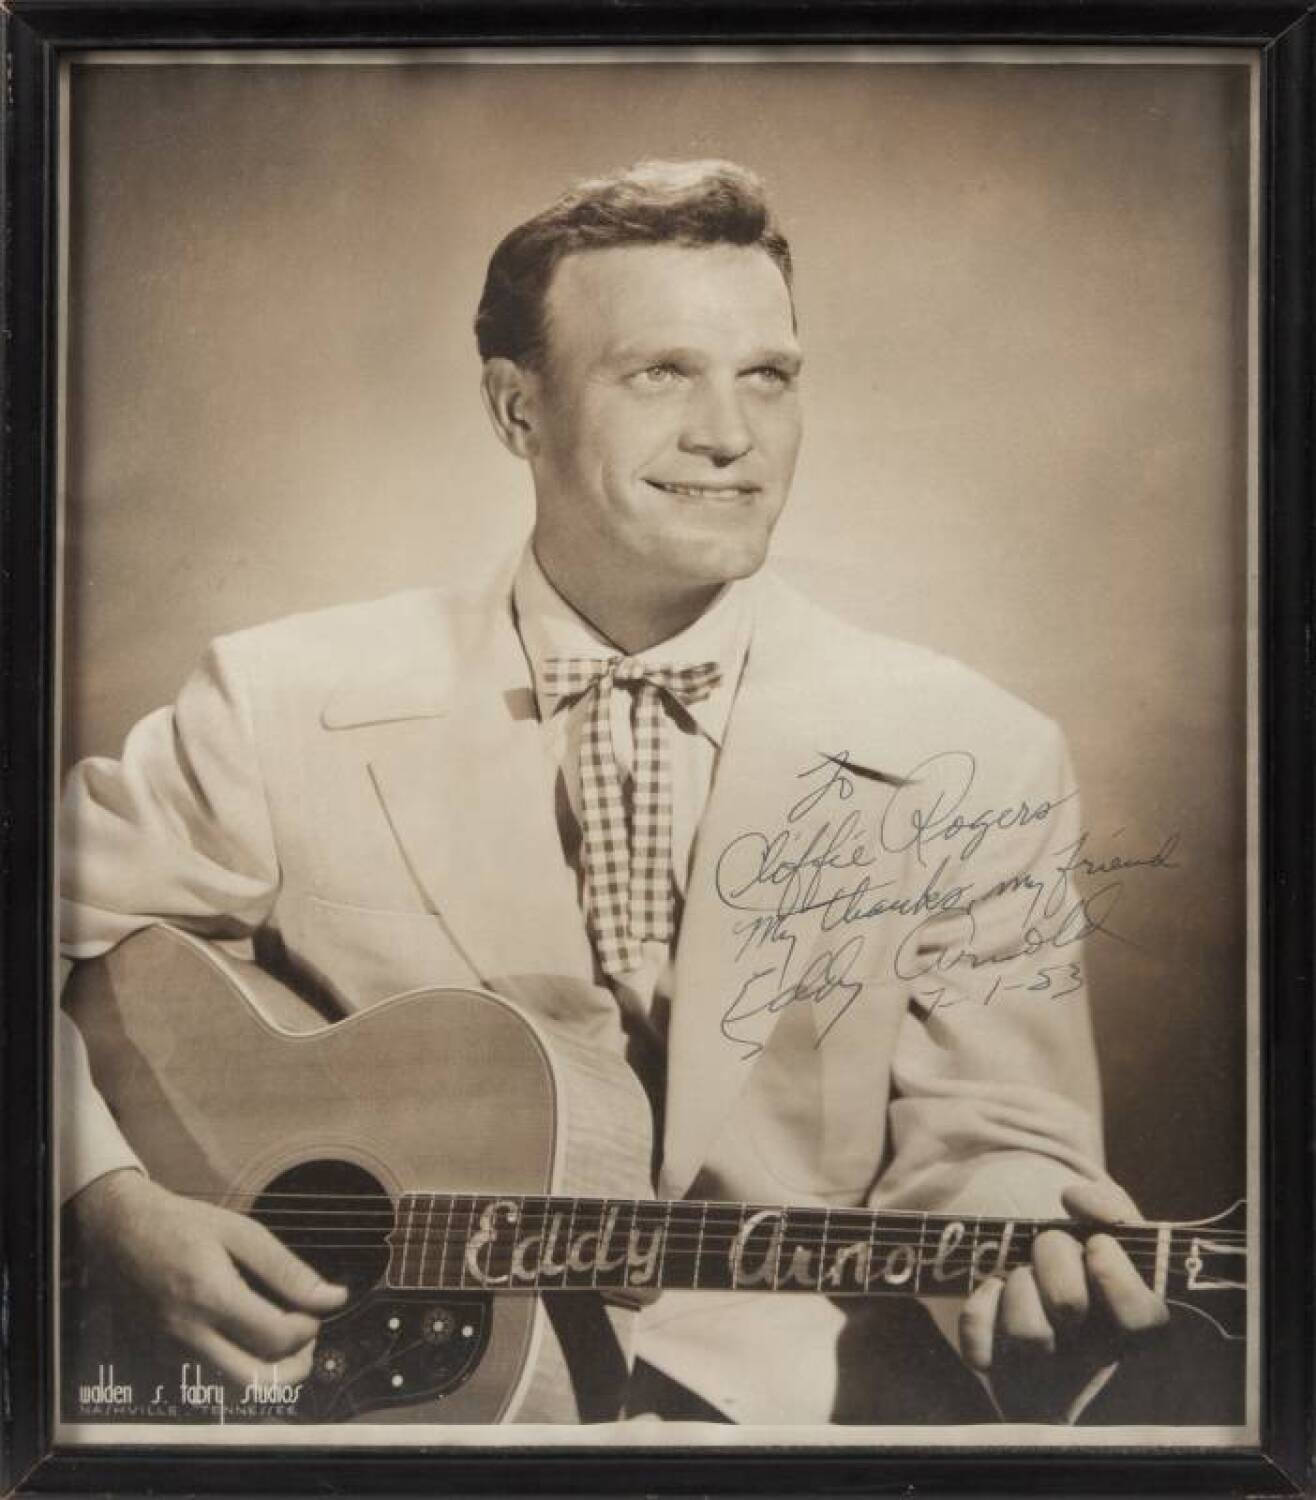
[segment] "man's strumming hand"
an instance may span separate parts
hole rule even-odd
[[[176,1195],[132,1168],[98,1177],[71,1200],[70,1207],[87,1261],[111,1277],[144,1322],[173,1338],[239,1383],[270,1378],[269,1366],[278,1362],[280,1379],[295,1382],[308,1376],[320,1318],[343,1306],[347,1289],[327,1282],[257,1222],[222,1207]],[[279,1305],[253,1286],[248,1275],[286,1305]]]

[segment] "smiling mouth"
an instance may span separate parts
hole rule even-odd
[[[760,487],[752,484],[720,485],[705,483],[683,483],[665,482],[648,479],[647,483],[664,493],[695,499],[726,500],[738,500],[750,497],[758,493]]]

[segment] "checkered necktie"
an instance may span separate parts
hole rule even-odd
[[[706,698],[722,678],[716,661],[687,666],[656,665],[624,656],[608,658],[548,658],[542,665],[542,686],[547,693],[568,700],[592,691],[593,699],[582,737],[580,761],[585,900],[589,928],[604,972],[614,979],[640,966],[643,944],[647,938],[670,942],[675,925],[671,874],[672,788],[664,744],[664,694],[684,705]],[[612,736],[611,707],[613,688],[620,683],[630,691],[635,756],[629,820]]]

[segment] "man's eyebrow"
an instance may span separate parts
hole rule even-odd
[[[703,358],[699,351],[687,346],[670,345],[644,342],[616,346],[606,354],[608,363],[651,365],[666,363],[693,362]]]
[[[649,366],[669,363],[676,364],[701,364],[707,360],[707,351],[688,346],[637,343],[619,346],[607,353],[606,362],[612,365],[634,365]],[[765,365],[778,365],[791,372],[797,372],[803,364],[803,353],[797,348],[762,346],[745,355],[739,363],[744,369]]]
[[[766,347],[752,353],[745,362],[748,366],[777,365],[791,372],[798,372],[803,364],[803,353],[797,348]]]

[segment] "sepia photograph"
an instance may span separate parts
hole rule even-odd
[[[52,1051],[57,1185],[55,1435],[70,1447],[776,1446],[1221,1449],[1257,1443],[1262,1415],[1258,653],[1260,66],[1255,48],[642,48],[92,52],[62,61],[58,97],[58,1007]]]

